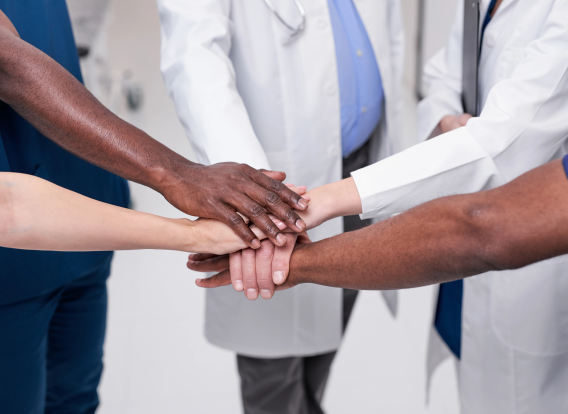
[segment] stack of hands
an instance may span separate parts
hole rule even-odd
[[[308,193],[306,187],[302,186],[297,187],[292,184],[285,185],[310,203],[308,208],[303,211],[294,211],[305,224],[302,232],[292,228],[274,216],[269,214],[270,218],[286,238],[285,244],[277,245],[271,240],[254,224],[250,227],[253,232],[261,241],[259,249],[243,248],[228,254],[220,255],[209,253],[190,254],[187,265],[189,269],[201,272],[218,272],[215,276],[205,279],[196,279],[196,285],[205,288],[212,288],[224,286],[231,284],[236,291],[243,291],[249,300],[256,300],[259,295],[264,299],[270,299],[276,291],[290,288],[294,286],[288,279],[292,254],[297,246],[311,243],[306,231],[319,225],[330,218],[326,213],[329,209],[325,207],[327,197],[324,186]],[[226,234],[225,240],[233,240],[234,236]]]

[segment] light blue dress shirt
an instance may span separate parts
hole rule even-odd
[[[340,94],[341,114],[342,153],[345,158],[365,144],[381,119],[384,94],[381,77],[372,46],[357,10],[352,0],[328,0],[331,20],[334,34]]]

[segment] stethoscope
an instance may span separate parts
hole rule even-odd
[[[305,28],[306,19],[306,15],[305,10],[300,0],[293,0],[299,12],[301,19],[300,23],[296,28],[287,23],[278,12],[270,0],[264,0],[266,4],[271,11],[276,17],[290,32],[289,37],[289,41],[301,34]]]

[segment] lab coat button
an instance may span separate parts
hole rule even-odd
[[[485,42],[487,47],[493,47],[495,44],[496,40],[496,36],[492,33],[491,33],[487,35]]]
[[[321,18],[317,20],[316,26],[320,29],[324,29],[326,27],[326,23],[325,19]]]
[[[328,94],[328,95],[333,96],[335,93],[335,89],[332,84],[328,84],[325,88],[325,89]]]
[[[470,328],[469,324],[465,323],[463,325],[463,331],[467,334],[471,333],[470,332]]]

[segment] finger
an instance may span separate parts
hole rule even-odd
[[[191,270],[202,272],[220,272],[229,269],[229,255],[224,255],[222,256],[218,256],[204,260],[197,261],[189,259],[187,263],[187,267]]]
[[[273,243],[266,239],[265,241],[261,242],[261,247],[256,252],[256,274],[257,284],[260,291],[260,294],[263,299],[269,299],[273,296],[275,287],[272,278],[272,262],[275,247]]]
[[[231,283],[230,275],[228,270],[226,270],[209,278],[200,279],[196,279],[196,285],[203,288],[213,288],[230,285]]]
[[[269,218],[268,214],[262,206],[243,194],[235,193],[230,196],[229,201],[233,207],[235,207],[241,214],[246,215],[275,245],[282,245],[286,243],[286,238],[282,235],[277,225]]]
[[[258,296],[258,288],[256,280],[256,257],[255,250],[250,249],[246,249],[242,251],[242,266],[243,286],[246,297],[250,300],[256,300]]]
[[[301,196],[304,196],[307,191],[307,187],[305,186],[301,186],[297,187],[293,184],[285,184],[289,189],[293,191],[297,194]]]
[[[197,253],[193,254],[190,254],[188,258],[188,260],[193,261],[202,261],[213,258],[218,256],[218,255],[210,253]]]
[[[251,168],[250,177],[258,184],[267,190],[274,193],[280,197],[282,201],[291,207],[298,210],[303,210],[307,208],[308,202],[285,186],[281,181],[268,174],[264,170],[264,174]]]
[[[286,176],[287,175],[283,172],[260,169],[259,171],[269,177],[273,179],[281,182],[285,180]]]
[[[304,231],[306,224],[292,208],[283,201],[276,193],[264,190],[262,187],[243,189],[249,197],[259,204],[255,204],[264,208],[284,222],[289,227],[299,232]],[[256,225],[255,217],[248,216]],[[283,184],[275,182],[285,188],[286,188]],[[274,243],[277,245],[283,245],[283,243]],[[269,236],[273,242],[275,241]]]
[[[260,247],[260,241],[246,224],[241,216],[226,205],[222,205],[219,207],[221,220],[226,224],[251,248],[255,249]]]
[[[274,257],[272,263],[272,272],[273,282],[277,285],[282,285],[286,280],[288,276],[289,272],[289,263],[296,243],[297,235],[293,233],[289,233],[285,235],[288,239],[288,243],[282,247],[276,247],[274,253]]]
[[[242,262],[242,255],[241,251],[230,253],[230,260],[229,258],[230,268],[230,278],[234,289],[239,292],[243,290],[243,285]]]

